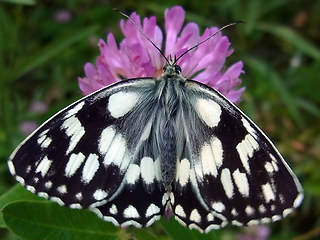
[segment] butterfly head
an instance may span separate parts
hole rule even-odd
[[[179,65],[173,64],[175,65],[167,64],[166,64],[163,69],[163,73],[167,75],[176,75],[176,74],[180,75],[181,71],[181,67]]]

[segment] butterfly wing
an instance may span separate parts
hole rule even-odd
[[[185,225],[207,232],[230,223],[237,225],[249,225],[278,220],[293,211],[301,202],[303,198],[303,191],[299,182],[275,147],[262,131],[246,116],[241,111],[218,92],[206,86],[193,81],[187,81],[185,88],[186,96],[185,102],[187,107],[181,108],[177,121],[182,123],[177,126],[178,132],[183,132],[185,138],[180,159],[177,163],[176,182],[172,207],[177,219]]]
[[[63,205],[75,208],[90,208],[105,220],[110,221],[117,225],[149,226],[163,214],[169,200],[176,218],[186,226],[204,231],[221,227],[230,222],[237,225],[243,225],[277,220],[299,205],[303,197],[301,186],[296,178],[273,145],[257,126],[252,122],[237,108],[220,94],[208,87],[192,81],[185,81],[177,75],[169,78],[163,77],[161,81],[149,78],[124,81],[105,88],[82,99],[58,113],[46,122],[19,146],[10,158],[8,163],[11,173],[30,191]],[[166,191],[172,174],[167,175],[164,182],[162,176],[167,170],[164,166],[170,167],[169,172],[175,169],[171,160],[177,159],[173,192],[170,196]],[[170,135],[163,130],[170,119]],[[174,136],[176,153],[170,148]],[[175,88],[165,88],[168,82]],[[158,99],[169,100],[165,105]],[[169,108],[170,116],[175,118],[166,119]],[[159,159],[165,156],[170,159]],[[171,135],[174,129],[175,136]]]
[[[148,140],[151,125],[139,124],[143,122],[149,123],[153,115],[154,101],[155,80],[150,78],[125,81],[112,85],[85,97],[59,112],[41,126],[17,148],[8,161],[9,169],[16,179],[30,191],[60,204],[75,208],[90,208],[103,218],[116,224],[141,226],[150,224],[161,216],[164,210],[162,199],[165,191],[160,188],[158,183],[160,174],[157,167],[159,163],[149,147]],[[141,115],[141,109],[145,110]]]

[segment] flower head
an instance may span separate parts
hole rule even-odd
[[[159,77],[166,62],[161,54],[139,31],[130,20],[121,20],[120,25],[123,33],[125,37],[120,44],[119,49],[116,43],[113,34],[109,32],[106,43],[102,38],[99,42],[100,54],[96,61],[96,68],[92,63],[87,63],[84,68],[86,77],[78,79],[80,88],[85,95],[89,94],[94,91],[123,79],[145,77]],[[195,80],[208,85],[214,88],[223,94],[233,102],[237,102],[245,88],[235,89],[242,81],[238,78],[242,72],[243,63],[240,61],[234,64],[225,71],[222,71],[226,58],[232,54],[233,50],[229,50],[230,44],[228,38],[219,33],[212,38],[199,46],[194,50],[184,55],[177,63],[182,69],[181,73],[183,77]],[[130,16],[148,38],[150,38],[157,47],[161,49],[164,47],[164,52],[167,57],[178,57],[183,53],[201,41],[207,38],[219,30],[215,27],[207,28],[200,37],[198,25],[192,22],[188,23],[182,28],[185,16],[185,11],[179,6],[175,6],[165,11],[165,27],[166,37],[164,46],[162,46],[163,38],[163,34],[160,28],[156,24],[156,17],[144,18],[142,25],[139,15],[133,12]]]

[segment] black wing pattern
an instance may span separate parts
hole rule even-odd
[[[275,147],[260,129],[240,110],[218,92],[206,86],[193,81],[187,81],[186,90],[189,94],[189,102],[188,106],[192,105],[192,109],[184,109],[180,112],[182,124],[180,131],[184,131],[184,136],[190,136],[186,140],[186,147],[181,158],[177,164],[176,185],[172,207],[177,220],[191,228],[195,228],[205,232],[222,227],[229,223],[240,226],[245,225],[260,224],[281,219],[298,207],[303,199],[303,191],[299,182]],[[192,119],[197,118],[195,127],[193,122],[188,121],[193,111]]]
[[[149,78],[124,81],[105,88],[80,100],[59,112],[41,126],[19,146],[11,156],[8,163],[11,172],[19,182],[32,192],[63,205],[75,208],[89,208],[95,212],[104,219],[123,226],[132,225],[138,226],[150,225],[163,214],[167,200],[164,190],[159,183],[160,175],[157,157],[150,147],[148,139],[151,129],[151,118],[155,103],[149,97],[155,90],[155,80]],[[144,114],[137,114],[140,110]]]
[[[33,193],[73,208],[89,208],[105,220],[121,226],[149,226],[171,208],[177,220],[190,228],[194,228],[205,232],[222,227],[229,223],[236,225],[249,225],[279,220],[299,206],[303,198],[303,191],[299,182],[272,143],[258,127],[236,107],[218,92],[204,85],[181,77],[174,66],[169,66],[160,79],[147,78],[127,80],[102,89],[76,102],[58,113],[41,126],[17,148],[8,161],[10,171],[20,183]]]

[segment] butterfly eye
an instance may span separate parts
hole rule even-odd
[[[175,65],[175,70],[177,74],[180,74],[181,72],[182,71],[180,66],[179,65]]]

